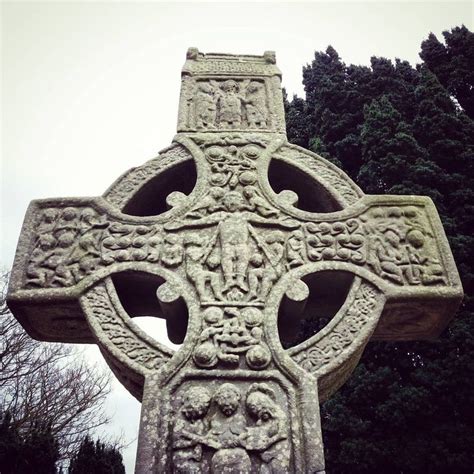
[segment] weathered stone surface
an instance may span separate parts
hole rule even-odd
[[[437,336],[453,315],[463,291],[437,212],[429,198],[416,196],[367,196],[341,171],[321,157],[286,142],[280,75],[273,52],[262,56],[206,55],[190,48],[183,71],[177,135],[172,145],[151,161],[122,175],[102,197],[50,199],[32,202],[26,216],[13,269],[8,299],[12,311],[32,337],[49,341],[97,343],[114,373],[133,395],[143,402],[136,472],[323,472],[324,464],[318,404],[345,383],[369,339],[429,339]],[[183,346],[176,352],[148,337],[132,320],[136,315],[152,315],[166,319],[170,340]],[[299,318],[311,315],[333,315],[328,324],[310,339],[294,344]]]

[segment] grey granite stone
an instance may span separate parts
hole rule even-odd
[[[111,369],[130,392],[143,402],[136,473],[218,473],[311,473],[325,471],[318,405],[346,381],[370,338],[382,340],[430,339],[436,337],[448,323],[462,298],[462,287],[440,220],[431,199],[418,196],[366,196],[341,170],[317,155],[287,142],[279,71],[272,51],[260,56],[205,54],[190,48],[183,70],[177,134],[171,146],[154,159],[123,174],[102,197],[34,200],[28,210],[20,238],[8,295],[10,309],[32,337],[42,340],[98,344]],[[132,320],[136,315],[151,315],[166,319],[170,340],[183,345],[176,352],[150,338]],[[332,313],[336,314],[317,334],[302,342],[295,339],[300,318]]]

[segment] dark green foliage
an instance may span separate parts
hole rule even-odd
[[[450,31],[444,31],[443,34],[446,44],[442,44],[432,32],[422,44],[420,56],[423,60],[428,68],[436,75],[443,86],[448,90],[450,94],[454,95],[461,106],[470,118],[474,118],[474,33],[471,32],[464,26],[454,28]]]
[[[283,90],[284,103],[285,109],[286,121],[290,135],[288,138],[291,143],[307,148],[308,146],[307,140],[308,138],[308,124],[306,106],[306,102],[294,95],[290,107],[290,105],[287,99],[286,91]]]
[[[94,442],[87,435],[82,442],[77,452],[72,459],[68,470],[69,474],[125,474],[125,469],[122,461],[122,457],[119,451],[116,447],[106,445],[98,440]]]
[[[21,440],[17,431],[11,423],[11,414],[8,412],[3,415],[0,425],[0,472],[7,474],[13,473],[17,471],[17,464],[19,460],[19,454],[21,450]]]
[[[371,57],[371,67],[346,65],[331,46],[324,52],[316,52],[313,62],[302,69],[306,100],[295,98],[285,106],[291,119],[287,124],[289,140],[308,134],[301,142],[340,165],[367,193],[414,194],[431,196],[437,206],[459,270],[466,295],[462,306],[451,323],[438,340],[433,342],[369,343],[360,364],[344,387],[322,406],[322,420],[328,473],[474,473],[474,154],[473,89],[474,59],[473,34],[463,26],[444,33],[446,47],[432,35],[423,43],[421,57],[425,62],[415,68],[405,61]],[[306,321],[307,338],[319,325],[314,321]]]
[[[59,458],[59,453],[58,444],[51,432],[51,428],[47,423],[37,422],[26,431],[19,433],[12,422],[10,414],[8,412],[3,415],[0,425],[0,472],[3,474],[52,474],[57,473],[56,464]]]

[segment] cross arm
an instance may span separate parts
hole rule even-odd
[[[462,287],[446,237],[435,207],[430,198],[415,196],[364,196],[358,203],[339,212],[319,215],[303,224],[308,262],[317,262],[322,269],[333,269],[350,271],[376,284],[385,295],[386,305],[374,334],[374,339],[424,339],[436,337],[449,322],[462,298]]]
[[[41,340],[69,342],[93,342],[92,335],[84,317],[78,301],[80,296],[95,283],[119,271],[138,270],[145,272],[158,260],[162,236],[162,226],[159,218],[146,218],[123,215],[102,198],[65,198],[37,200],[30,204],[23,225],[12,271],[7,299],[9,307],[31,336]]]

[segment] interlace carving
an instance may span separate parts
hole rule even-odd
[[[148,342],[138,336],[131,331],[127,320],[117,316],[116,308],[111,304],[105,284],[100,284],[84,296],[84,304],[88,306],[88,310],[94,314],[94,319],[91,324],[97,324],[97,332],[107,339],[107,341],[101,341],[106,347],[111,345],[118,350],[133,363],[148,370],[157,370],[169,359],[172,352],[169,350],[160,350],[156,345],[152,345]]]

